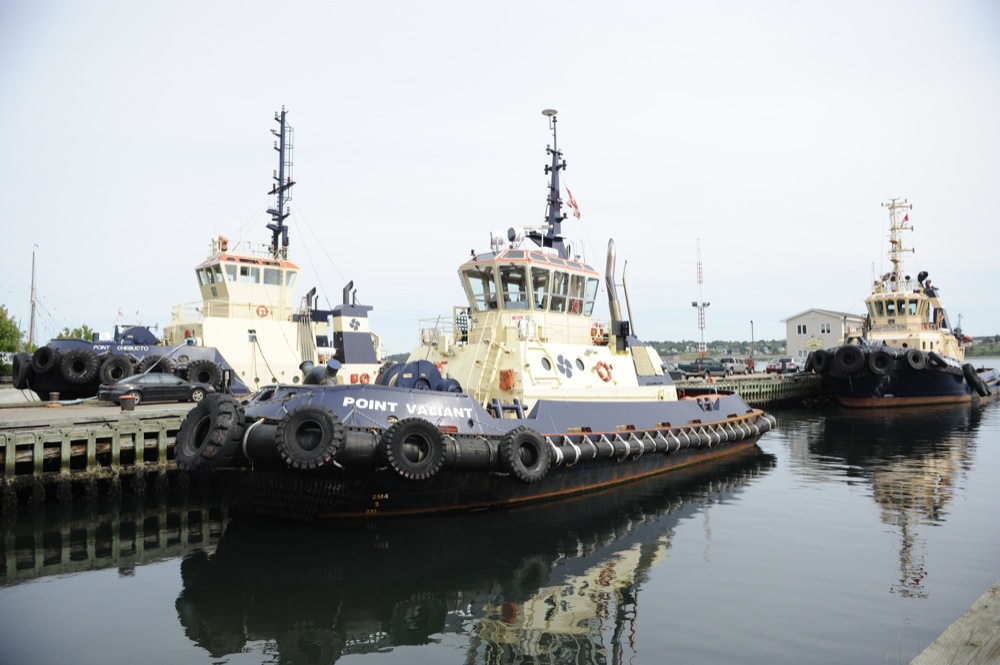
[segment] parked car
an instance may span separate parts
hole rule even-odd
[[[685,374],[679,367],[677,363],[669,361],[662,362],[662,368],[664,373],[669,375],[671,379],[675,381],[687,378]]]
[[[799,364],[794,358],[785,356],[772,359],[765,368],[766,373],[778,373],[778,374],[798,372],[801,368]]]
[[[112,384],[101,384],[98,390],[98,399],[119,404],[122,396],[132,394],[135,398],[135,404],[148,401],[188,401],[199,402],[209,393],[215,391],[214,387],[208,384],[187,381],[173,374],[151,372],[145,374],[130,376]]]
[[[707,357],[697,358],[689,362],[683,362],[678,365],[679,369],[688,377],[694,376],[707,378],[711,376],[727,377],[732,373],[730,369],[722,364],[716,359]]]
[[[732,374],[747,374],[753,372],[752,362],[747,358],[729,356],[720,358],[720,363],[730,369]]]

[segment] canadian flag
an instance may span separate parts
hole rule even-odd
[[[576,201],[568,187],[566,189],[568,200],[567,204],[573,211],[574,216],[578,219],[580,219],[581,215],[578,205]]]
[[[907,224],[909,220],[908,213],[904,216],[903,222],[902,220],[902,225],[906,225]]]

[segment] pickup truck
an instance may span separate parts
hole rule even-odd
[[[710,376],[727,377],[733,372],[730,368],[720,363],[717,359],[705,357],[706,358],[697,358],[691,361],[679,363],[678,368],[683,372],[686,377],[700,377],[709,378]]]

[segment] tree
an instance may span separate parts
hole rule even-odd
[[[22,334],[17,325],[9,315],[5,306],[0,305],[0,352],[17,352],[21,350],[21,340]]]
[[[80,327],[75,328],[71,330],[67,327],[64,328],[62,332],[57,335],[56,339],[81,339],[89,341],[92,339],[93,331],[90,327],[85,324]]]

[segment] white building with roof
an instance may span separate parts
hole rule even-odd
[[[811,351],[834,346],[842,343],[848,333],[858,334],[861,325],[862,315],[824,309],[812,308],[781,321],[786,325],[787,354],[803,363]]]

